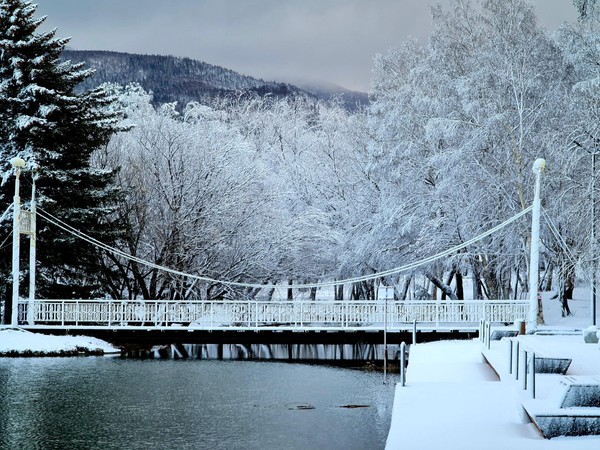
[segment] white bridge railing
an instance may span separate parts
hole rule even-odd
[[[89,300],[37,300],[32,303],[19,302],[19,324],[26,328],[67,328],[160,329],[178,327],[189,329],[220,330],[228,329],[237,330],[257,329],[264,330],[354,330],[363,329],[397,331],[410,329],[415,321],[419,324],[419,328],[444,329],[477,329],[480,321],[495,322],[513,322],[527,317],[528,302],[523,300],[510,301],[500,300],[446,301],[397,301],[391,300],[361,301],[134,301]]]

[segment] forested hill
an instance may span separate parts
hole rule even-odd
[[[221,97],[241,92],[254,93],[261,96],[270,95],[277,97],[292,96],[303,96],[329,100],[334,96],[339,97],[349,110],[368,102],[367,94],[340,89],[321,90],[302,89],[291,84],[266,81],[241,74],[222,67],[187,58],[168,56],[133,54],[107,51],[65,50],[62,55],[63,59],[75,62],[86,61],[86,67],[95,69],[96,73],[81,85],[82,89],[87,90],[105,82],[114,82],[124,85],[134,82],[139,83],[145,90],[153,92],[155,104],[177,101],[180,107],[191,101],[206,102],[215,97]]]

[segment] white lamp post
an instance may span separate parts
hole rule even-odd
[[[19,281],[20,269],[19,265],[20,253],[20,225],[19,227],[20,213],[19,180],[21,169],[25,167],[25,161],[19,157],[15,157],[10,161],[15,171],[15,191],[13,205],[13,233],[12,256],[12,300],[11,323],[14,327],[18,325],[18,313],[19,291]]]
[[[597,153],[595,148],[591,153],[592,161],[591,174],[592,172],[591,197],[591,228],[590,232],[591,266],[591,287],[590,291],[591,297],[591,325],[596,326],[596,312],[597,294],[596,285],[597,275],[596,246],[596,231],[595,214],[596,210],[595,203],[595,188],[596,166],[596,157]]]
[[[27,311],[27,320],[30,325],[33,325],[34,307],[34,303],[36,291],[36,286],[35,282],[36,274],[36,211],[35,188],[35,175],[32,180],[31,200],[31,204],[29,216],[29,228],[28,232],[30,241],[29,262],[29,303]]]
[[[527,330],[527,334],[533,334],[536,330],[539,310],[538,299],[539,267],[539,246],[540,240],[539,236],[540,230],[541,203],[540,194],[540,183],[541,173],[545,170],[546,162],[544,159],[540,158],[534,162],[532,170],[536,176],[534,197],[532,213],[530,256],[529,293],[529,314]]]
[[[384,309],[384,350],[383,348],[384,353],[383,357],[384,373],[384,378],[383,383],[387,385],[387,360],[388,354],[387,341],[388,307],[387,309],[388,303],[388,288],[387,284],[385,288]]]

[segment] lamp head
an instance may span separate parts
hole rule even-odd
[[[25,167],[26,163],[22,158],[18,157],[15,157],[10,160],[12,166],[17,169],[21,169]]]
[[[537,158],[534,163],[532,169],[535,174],[536,174],[540,173],[544,171],[546,166],[546,160],[542,158]]]

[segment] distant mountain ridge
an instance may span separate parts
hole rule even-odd
[[[313,89],[309,86],[302,88],[291,84],[268,81],[240,74],[232,70],[188,58],[170,56],[134,54],[108,51],[74,50],[63,51],[62,59],[74,62],[85,61],[86,67],[95,69],[94,75],[82,83],[81,88],[85,90],[93,88],[105,82],[112,82],[124,85],[135,82],[139,83],[144,89],[154,94],[154,103],[159,104],[176,101],[182,107],[191,101],[206,103],[215,98],[239,94],[240,92],[251,93],[261,96],[270,95],[276,97],[300,97],[329,100],[336,97],[350,110],[354,110],[368,102],[367,94],[352,92],[339,87]]]
[[[349,90],[333,83],[325,82],[297,81],[299,82],[292,82],[292,84],[310,93],[320,99],[327,100],[334,98],[338,98],[347,109],[353,111],[369,103],[369,97],[367,93],[358,91]]]

